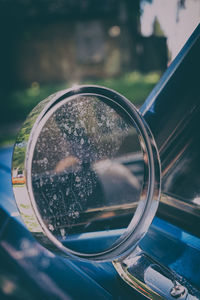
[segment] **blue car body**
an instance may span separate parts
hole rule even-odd
[[[125,283],[120,277],[112,265],[112,263],[88,263],[75,261],[71,261],[65,258],[53,254],[40,245],[32,236],[23,223],[17,209],[12,191],[11,178],[11,170],[12,148],[0,149],[0,180],[1,184],[0,195],[1,202],[0,207],[0,283],[0,299],[95,299],[146,299],[141,295]],[[143,248],[151,255],[160,262],[173,269],[188,280],[198,288],[200,284],[200,239],[161,219],[156,217],[147,234],[141,243]]]

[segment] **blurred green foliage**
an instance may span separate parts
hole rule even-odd
[[[16,90],[4,96],[6,98],[1,101],[1,106],[2,106],[0,119],[1,127],[2,128],[7,124],[13,124],[14,127],[16,123],[22,123],[25,119],[28,114],[39,102],[47,97],[52,94],[60,90],[68,88],[76,84],[90,84],[101,85],[115,90],[123,95],[127,98],[133,103],[137,106],[142,105],[146,98],[160,78],[161,74],[158,72],[153,72],[146,74],[142,74],[138,72],[132,72],[124,75],[118,78],[113,78],[94,80],[89,80],[82,82],[71,82],[60,84],[55,84],[41,85],[37,82],[33,82],[29,88],[24,89]],[[14,129],[12,133],[7,133],[4,131],[0,131],[0,146],[4,146],[6,145],[13,144],[16,137],[16,133]]]
[[[16,134],[14,133],[7,133],[9,134],[4,133],[2,134],[0,134],[0,147],[5,146],[9,146],[14,144],[16,138]]]

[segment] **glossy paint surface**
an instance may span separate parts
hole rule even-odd
[[[10,173],[12,149],[0,149],[0,159],[1,163],[0,174],[0,200],[0,277],[1,279],[0,292],[1,299],[15,297],[15,299],[26,299],[29,294],[29,299],[54,297],[54,299],[91,299],[91,297],[98,299],[146,299],[128,286],[119,276],[111,263],[89,263],[73,261],[54,255],[39,244],[32,236],[23,224],[17,210],[12,192]],[[140,246],[156,259],[160,262],[174,269],[196,286],[200,288],[200,243],[199,239],[156,217],[148,233],[142,241]]]

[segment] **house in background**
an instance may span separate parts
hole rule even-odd
[[[118,76],[128,71],[138,70],[147,72],[154,70],[165,70],[167,63],[167,53],[166,38],[153,36],[149,37],[142,37],[140,33],[140,0],[75,0],[41,1],[28,0],[4,1],[0,0],[0,9],[1,25],[0,32],[2,44],[0,51],[1,76],[0,80],[4,87],[23,86],[29,86],[32,82],[47,83],[55,82],[78,81],[91,78],[106,78]]]

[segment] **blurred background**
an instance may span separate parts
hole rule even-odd
[[[56,91],[78,84],[98,84],[114,89],[124,95],[138,107],[142,104],[167,67],[180,50],[199,22],[200,18],[200,0],[72,0],[0,0],[0,146],[13,145],[18,130],[32,108],[40,101]]]

